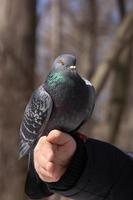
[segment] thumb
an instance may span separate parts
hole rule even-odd
[[[48,135],[46,139],[47,141],[53,144],[60,145],[64,145],[64,144],[69,142],[69,141],[74,139],[69,135],[68,134],[55,129],[56,130],[52,130]]]

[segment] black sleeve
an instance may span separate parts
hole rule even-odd
[[[67,171],[61,179],[56,183],[49,183],[48,186],[51,190],[51,191],[60,193],[60,194],[71,198],[77,200],[89,200],[87,199],[96,200],[106,200],[104,199],[111,200],[133,200],[133,162],[132,158],[127,155],[114,146],[104,142],[99,141],[92,139],[88,139],[85,144],[78,143],[78,148],[81,150],[77,150],[72,161]]]
[[[121,151],[117,148],[107,143],[99,141],[93,139],[89,139],[84,143],[80,138],[76,139],[77,143],[77,149],[74,156],[65,174],[61,178],[58,182],[54,183],[44,183],[39,179],[42,191],[44,195],[51,192],[56,193],[60,193],[61,195],[69,197],[76,200],[119,200],[133,200],[133,159]],[[38,192],[40,188],[36,181],[34,183],[34,188],[38,187]],[[30,183],[28,189],[31,190],[31,186]],[[42,187],[47,188],[47,190],[43,190]],[[39,192],[38,197],[39,199]]]

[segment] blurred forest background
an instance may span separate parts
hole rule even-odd
[[[0,200],[28,200],[24,193],[24,184],[27,167],[27,157],[18,161],[18,154],[19,128],[25,106],[33,90],[44,80],[48,73],[55,57],[62,53],[71,53],[77,56],[77,65],[79,73],[91,81],[96,89],[96,105],[92,117],[81,130],[91,137],[106,141],[114,144],[125,151],[133,151],[133,108],[132,104],[133,100],[133,0],[34,0],[0,0],[1,5],[0,8],[0,169]],[[48,199],[55,200],[65,200],[66,198],[55,195]]]

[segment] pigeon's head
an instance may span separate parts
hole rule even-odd
[[[53,64],[52,68],[58,70],[58,69],[61,70],[69,69],[74,70],[76,69],[76,57],[70,54],[63,54],[59,56],[55,59],[55,60]]]

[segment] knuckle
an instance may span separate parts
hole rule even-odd
[[[42,136],[38,141],[34,149],[34,152],[38,152],[40,149],[40,151],[44,149],[45,147],[46,140],[46,136]]]
[[[39,165],[38,174],[40,174],[44,177],[47,175],[47,171],[40,166]]]
[[[46,136],[42,136],[41,138],[40,136],[38,143],[42,144],[42,142],[43,144],[46,139]]]
[[[51,172],[52,173],[54,169],[54,163],[50,162],[48,162],[47,165],[47,171]]]
[[[59,130],[55,129],[51,131],[50,130],[49,136],[53,135],[54,133],[54,137],[57,137],[61,135],[63,133]]]

